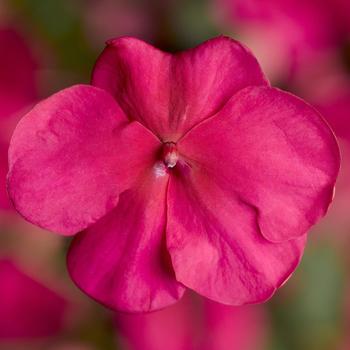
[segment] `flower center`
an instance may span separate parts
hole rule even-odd
[[[176,145],[174,142],[166,142],[163,144],[162,153],[162,159],[165,165],[169,168],[173,168],[177,164],[178,158],[178,153]]]

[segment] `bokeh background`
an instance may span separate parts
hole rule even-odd
[[[40,0],[0,0],[0,349],[71,350],[140,350],[350,350],[350,343],[350,71],[350,0]],[[312,230],[302,263],[287,283],[266,304],[235,308],[218,305],[190,293],[178,304],[163,311],[139,316],[113,313],[84,296],[71,282],[65,269],[65,254],[70,241],[28,224],[15,213],[6,195],[7,149],[12,130],[19,119],[34,103],[60,89],[76,83],[88,83],[94,62],[107,39],[127,35],[137,36],[165,50],[174,51],[186,49],[218,34],[226,34],[245,43],[255,54],[273,84],[301,96],[319,109],[334,129],[341,147],[343,162],[334,202],[326,218]]]

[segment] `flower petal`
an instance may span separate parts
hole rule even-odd
[[[250,52],[239,43],[227,37],[219,37],[209,40],[193,49],[173,55],[163,52],[144,42],[134,38],[124,37],[110,41],[98,60],[93,73],[92,83],[110,92],[116,99],[131,120],[138,120],[165,141],[175,141],[188,130],[199,122],[209,117],[219,110],[234,93],[249,85],[267,85],[266,80],[257,62]]]
[[[137,122],[129,123],[113,98],[103,90],[91,86],[77,85],[59,92],[40,103],[21,120],[14,133],[9,150],[9,165],[8,186],[10,196],[17,210],[29,221],[44,228],[64,234],[73,234],[85,228],[96,221],[117,205],[119,193],[129,187],[149,162],[153,162],[159,142],[153,135]]]
[[[288,278],[299,262],[305,243],[305,236],[300,239],[279,243],[271,243],[262,236],[256,223],[256,212],[252,207],[236,196],[231,186],[208,173],[205,168],[198,168],[194,165],[190,168],[177,169],[177,174],[170,179],[168,194],[167,245],[171,257],[177,280],[202,295],[218,302],[231,305],[239,305],[267,300],[282,283]]]
[[[339,169],[339,149],[332,131],[314,109],[301,100],[290,94],[269,87],[251,87],[243,90],[234,96],[221,112],[210,120],[195,128],[179,143],[179,149],[188,159],[204,169],[218,182],[230,187],[230,191],[255,210],[258,224],[262,234],[267,239],[274,242],[300,237],[325,214],[333,196],[334,186]]]
[[[117,207],[98,222],[76,237],[73,242],[68,257],[68,268],[72,278],[83,291],[100,302],[115,310],[134,312],[145,312],[162,308],[174,303],[182,296],[184,289],[176,280],[165,245],[165,194],[168,180],[168,176],[154,176],[148,175],[135,188],[122,193]]]

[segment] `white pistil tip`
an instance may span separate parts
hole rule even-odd
[[[162,149],[163,160],[164,164],[169,168],[172,168],[176,166],[177,162],[179,157],[177,149],[176,144],[172,142],[167,142],[163,144],[163,151]]]

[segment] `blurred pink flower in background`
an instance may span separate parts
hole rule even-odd
[[[41,341],[45,338],[57,335],[63,328],[66,320],[68,308],[68,301],[62,294],[53,291],[54,268],[51,264],[57,251],[61,246],[59,237],[55,237],[28,223],[15,213],[6,192],[6,176],[8,168],[8,147],[13,130],[21,115],[27,111],[38,98],[37,79],[38,64],[28,42],[16,28],[10,26],[0,29],[0,44],[3,49],[0,58],[0,285],[0,313],[2,317],[0,321],[0,345],[8,349],[16,348],[16,344],[20,342],[19,348],[34,346],[34,337]],[[29,276],[21,267],[26,265],[26,270],[31,271]]]
[[[7,151],[11,135],[20,115],[32,104],[38,99],[37,82],[37,73],[36,75],[37,64],[29,47],[22,36],[16,30],[11,28],[5,29],[0,29],[0,45],[4,48],[0,56],[0,209],[10,209],[11,207],[6,191],[6,176],[8,168],[7,161]]]
[[[286,280],[298,264],[302,255],[308,229],[324,215],[333,197],[333,189],[339,166],[338,146],[331,131],[313,108],[291,94],[270,87],[254,57],[239,43],[227,37],[217,37],[191,50],[173,55],[161,51],[137,39],[123,38],[110,41],[96,64],[92,81],[95,86],[77,85],[62,91],[41,102],[20,121],[13,136],[10,148],[9,192],[17,210],[28,220],[42,227],[68,235],[84,230],[74,240],[68,255],[68,268],[73,279],[81,289],[100,302],[117,310],[145,312],[165,307],[179,300],[187,287],[213,300],[232,305],[266,301]]]
[[[15,29],[0,29],[0,42],[3,48],[0,58],[0,117],[1,123],[6,118],[18,112],[32,103],[38,98],[36,74],[37,64],[30,49],[21,35]]]
[[[0,308],[1,312],[0,325],[0,343],[6,340],[16,341],[20,339],[43,338],[57,335],[63,329],[68,303],[64,297],[39,281],[31,277],[20,268],[12,261],[8,259],[0,258],[0,279],[1,283],[0,294]]]
[[[10,255],[23,262],[30,265],[39,265],[45,261],[52,259],[52,253],[59,248],[62,241],[59,237],[55,237],[34,226],[29,224],[16,214],[8,197],[6,189],[6,177],[8,169],[8,147],[13,130],[20,117],[38,100],[38,71],[39,65],[27,39],[14,27],[0,28],[0,46],[6,48],[0,56],[0,213],[1,237],[0,254]],[[47,263],[44,270],[47,269]]]
[[[147,314],[136,315],[132,314],[116,313],[115,317],[117,330],[124,348],[128,350],[164,350],[230,350],[234,349],[241,350],[263,350],[267,342],[269,327],[268,317],[263,306],[259,305],[238,307],[226,306],[198,297],[191,293],[186,293],[182,300],[175,305],[163,310]]]
[[[247,44],[253,51],[262,65],[269,78],[275,81],[292,78],[302,65],[317,61],[325,53],[338,47],[338,45],[346,40],[349,32],[349,17],[349,2],[345,0],[269,0],[265,1],[259,0],[217,0],[218,5],[223,8],[219,12],[236,31],[241,40]]]

